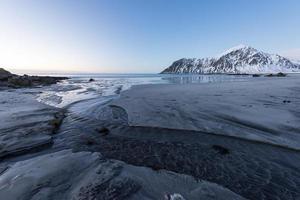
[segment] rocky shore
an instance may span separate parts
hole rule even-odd
[[[45,85],[49,85],[54,84],[62,80],[69,79],[66,77],[60,77],[40,76],[33,76],[25,75],[21,76],[14,74],[11,73],[2,68],[0,68],[0,87],[10,87],[14,88],[29,87]]]

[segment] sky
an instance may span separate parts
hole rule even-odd
[[[167,67],[174,61],[184,57],[192,58],[211,57],[219,54],[230,47],[243,44],[268,52],[281,54],[285,56],[300,60],[300,0],[294,0],[140,0],[0,0],[0,66],[9,69],[49,71],[91,72],[114,73],[157,73]]]

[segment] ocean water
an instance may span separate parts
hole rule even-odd
[[[243,81],[249,79],[251,76],[240,75],[242,76],[220,75],[178,75],[156,74],[54,74],[57,76],[66,76],[70,78],[57,84],[46,87],[43,87],[42,93],[37,96],[38,100],[49,105],[57,107],[63,107],[85,100],[104,97],[107,98],[115,98],[123,91],[129,89],[134,85],[151,84],[187,84],[191,83],[196,84],[232,81]],[[95,81],[88,81],[92,78]],[[47,74],[37,74],[40,75],[49,75]]]

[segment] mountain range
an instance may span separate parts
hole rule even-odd
[[[194,58],[183,58],[172,63],[173,64],[160,73],[175,74],[204,74],[219,73],[242,74],[269,73],[287,72],[285,73],[293,72],[300,72],[300,64],[292,61],[287,58],[276,54],[271,54],[263,52],[249,46],[241,45],[234,47],[227,50],[218,56],[211,58],[202,58],[198,59]]]

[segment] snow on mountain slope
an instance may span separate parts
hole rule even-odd
[[[300,60],[293,59],[289,59],[290,61],[299,66],[300,66]]]
[[[289,72],[300,72],[300,65],[293,62],[286,58],[276,54],[271,54],[263,52],[248,46],[243,45],[239,45],[239,46],[231,48],[227,50],[218,56],[214,58],[203,58],[199,59],[193,58],[194,59],[184,58],[176,61],[169,67],[165,69],[162,73],[190,73],[194,74],[213,73],[228,73],[241,74],[245,73],[249,74],[258,73],[266,73]]]

